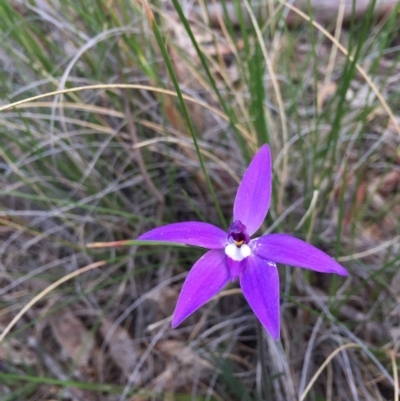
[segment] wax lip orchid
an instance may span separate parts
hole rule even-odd
[[[264,144],[252,160],[238,188],[233,209],[233,221],[227,233],[214,225],[202,222],[184,222],[171,224],[154,229],[140,236],[139,240],[175,242],[210,249],[194,265],[188,274],[178,299],[172,322],[173,329],[222,289],[229,281],[238,279],[244,295],[258,319],[274,339],[279,339],[280,323],[279,278],[276,263],[305,268],[324,273],[333,273],[345,276],[348,275],[347,271],[331,257],[308,243],[287,234],[270,234],[253,239],[249,238],[259,229],[267,214],[270,203],[272,184],[272,163],[269,145]]]

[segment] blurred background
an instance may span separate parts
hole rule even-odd
[[[28,302],[39,295],[0,344],[0,400],[217,400],[335,400],[398,400],[398,376],[400,325],[399,221],[400,213],[400,21],[398,0],[294,0],[153,0],[3,0],[0,9],[0,335]],[[288,232],[324,250],[347,268],[351,276],[344,278],[280,266],[282,335],[278,342],[256,329],[256,320],[235,282],[174,330],[170,328],[171,315],[186,273],[203,252],[199,249],[136,245],[88,248],[87,243],[131,240],[147,230],[166,223],[193,220],[205,221],[226,228],[232,217],[232,206],[237,186],[252,156],[264,142],[271,145],[274,163],[273,200],[262,232]],[[101,261],[105,263],[80,274],[77,270]],[[64,278],[51,292],[50,285]]]

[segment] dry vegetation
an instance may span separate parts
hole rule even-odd
[[[400,82],[398,9],[380,16],[368,11],[342,26],[343,12],[314,24],[278,1],[240,2],[244,11],[231,20],[201,2],[180,2],[189,21],[180,16],[170,1],[151,2],[151,12],[139,1],[112,0],[14,1],[0,2],[0,171],[0,336],[25,305],[39,294],[0,343],[0,400],[273,400],[282,401],[307,400],[398,400],[397,373],[400,339],[400,275],[399,271],[400,209]],[[274,201],[263,231],[289,232],[316,245],[338,259],[350,272],[349,278],[333,277],[281,266],[282,340],[275,342],[257,328],[255,319],[236,284],[231,286],[173,331],[169,323],[185,274],[202,251],[184,248],[131,246],[87,249],[87,243],[130,240],[154,226],[173,221],[202,220],[223,226],[216,203],[229,222],[236,185],[257,147],[264,142],[270,143],[274,157]],[[173,85],[168,62],[177,75],[193,127],[192,131]],[[193,138],[194,133],[216,197],[210,191]],[[285,22],[289,12],[303,23],[289,28]],[[65,89],[70,92],[30,100],[35,96]],[[161,51],[157,37],[158,28],[170,58]],[[248,9],[259,10],[254,20]],[[195,45],[184,24],[190,25]],[[12,108],[6,105],[23,100]]]

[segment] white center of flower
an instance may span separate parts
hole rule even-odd
[[[233,260],[236,261],[241,261],[245,258],[251,255],[251,251],[250,247],[246,244],[244,244],[239,247],[238,247],[233,243],[229,244],[225,247],[225,254]]]

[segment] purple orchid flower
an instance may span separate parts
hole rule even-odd
[[[210,249],[192,267],[183,285],[172,320],[172,327],[174,328],[219,292],[230,280],[235,281],[238,277],[244,295],[258,319],[274,339],[279,339],[280,323],[279,278],[276,262],[313,270],[324,273],[332,273],[347,276],[347,271],[331,257],[308,243],[286,234],[270,234],[253,239],[249,238],[259,229],[267,214],[270,203],[272,184],[272,164],[269,146],[265,144],[260,149],[251,162],[237,191],[233,211],[233,221],[227,233],[214,225],[202,222],[186,222],[171,224],[154,229],[140,236],[139,240],[175,242]]]

